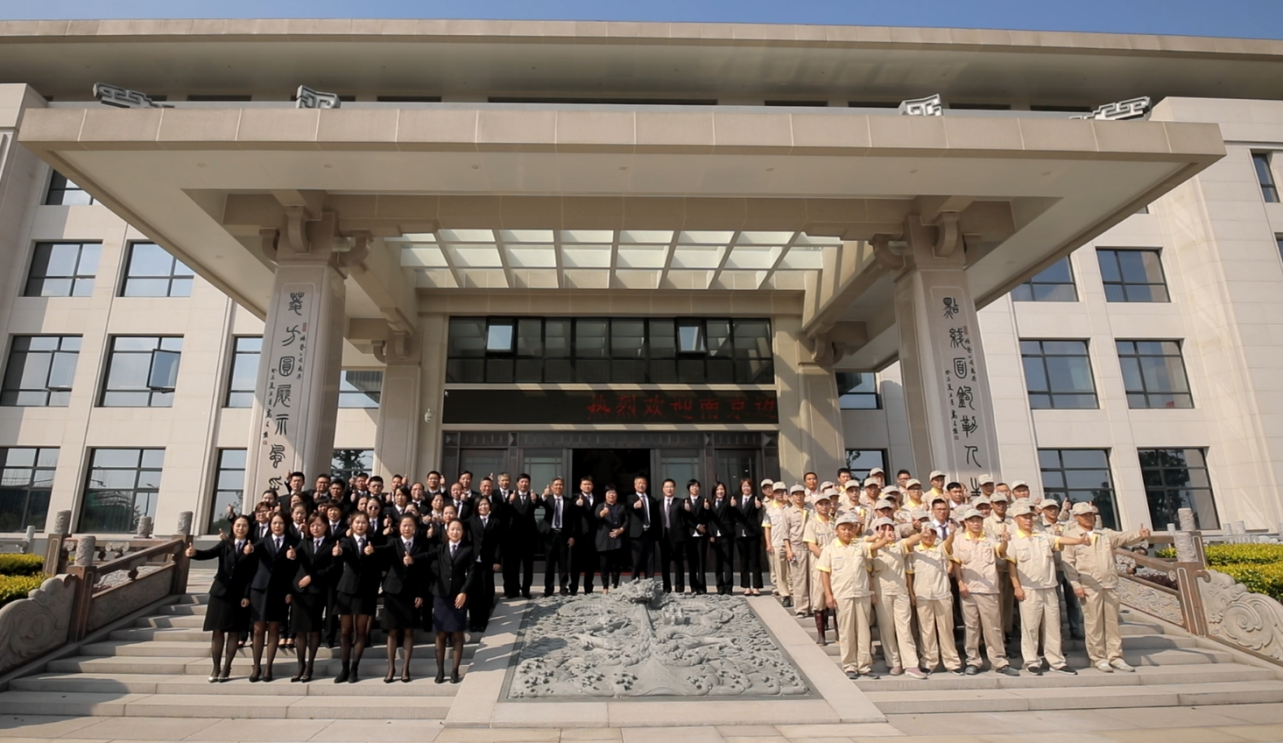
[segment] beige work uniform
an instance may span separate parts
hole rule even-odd
[[[788,572],[790,579],[790,592],[795,613],[808,613],[810,609],[810,600],[811,555],[804,542],[805,526],[811,515],[808,510],[791,506],[785,510],[781,521],[788,545],[792,548],[793,560],[787,561],[787,551],[783,557],[788,563]]]
[[[999,561],[998,569],[1000,578],[1000,612],[1003,632],[1008,635],[1013,631],[1014,619],[1016,611],[1014,593],[1007,567],[1006,561]],[[984,520],[984,529],[986,534],[995,541],[1000,541],[1000,535],[1004,525],[1007,533],[1014,533],[1016,527],[1013,520],[1010,516],[1000,519],[995,512]]]
[[[772,552],[768,555],[772,585],[776,594],[784,598],[790,597],[791,593],[788,563],[784,548],[786,533],[783,523],[784,512],[787,508],[791,508],[791,504],[781,505],[773,501],[766,505],[765,512],[766,516],[762,525],[764,529],[769,527]]]
[[[975,540],[969,533],[963,533],[954,539],[952,559],[960,568],[960,585],[968,588],[968,593],[961,598],[965,632],[965,647],[967,664],[979,668],[982,664],[979,649],[982,636],[991,665],[996,671],[1008,666],[1003,638],[999,605],[998,542],[983,534]]]
[[[920,633],[920,652],[921,666],[930,671],[943,659],[944,667],[951,671],[959,669],[961,665],[954,638],[953,601],[949,577],[951,558],[940,541],[930,548],[922,544],[916,545],[909,555],[908,571],[913,575],[913,592]]]
[[[1138,531],[1121,532],[1106,530],[1087,532],[1076,525],[1067,530],[1067,535],[1077,537],[1091,535],[1091,545],[1068,545],[1064,547],[1062,563],[1067,577],[1074,589],[1084,588],[1086,596],[1082,601],[1087,652],[1092,663],[1109,662],[1122,659],[1122,640],[1119,625],[1120,604],[1116,589],[1119,581],[1114,558],[1114,550],[1143,539]]]
[[[880,641],[884,657],[889,668],[918,667],[918,658],[912,625],[912,608],[910,603],[906,576],[908,548],[902,540],[882,548],[874,559],[873,570],[877,595],[876,610]]]
[[[1050,667],[1057,668],[1066,664],[1062,651],[1059,601],[1056,594],[1057,583],[1054,553],[1060,546],[1059,538],[1039,532],[1028,533],[1018,529],[1007,546],[1007,556],[1024,593],[1024,599],[1019,602],[1021,621],[1021,655],[1026,667],[1041,666],[1038,650],[1040,639],[1043,647],[1043,655]]]
[[[836,537],[834,520],[831,516],[825,519],[814,513],[806,522],[803,539],[811,568],[810,582],[811,610],[815,612],[822,612],[827,609],[824,596],[822,579],[819,574],[818,565],[818,556],[809,549],[812,544],[821,552]]]
[[[817,570],[829,575],[830,586],[836,605],[842,670],[846,672],[869,673],[872,669],[872,646],[870,632],[870,571],[873,560],[870,544],[856,538],[845,544],[835,537],[823,550],[817,562]]]

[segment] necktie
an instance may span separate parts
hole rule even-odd
[[[358,536],[357,543],[357,548],[358,552],[363,552],[365,545],[365,539]]]
[[[670,528],[670,520],[669,513],[672,501],[670,497],[665,499],[663,518],[665,530]]]
[[[280,551],[282,544],[282,538],[278,536],[275,539],[275,550]]]
[[[553,529],[562,529],[562,499],[558,496],[555,500],[555,508]]]
[[[412,540],[404,540],[405,551],[408,553],[412,550]]]
[[[644,529],[648,530],[651,526],[651,522],[649,512],[649,503],[648,498],[645,493],[639,494],[639,498],[643,504],[643,521]]]
[[[244,542],[240,540],[237,540],[236,545],[236,552],[238,553],[243,552]]]
[[[452,562],[454,559],[456,554],[457,548],[457,543],[451,543],[450,548],[450,555]]]
[[[314,539],[315,543],[315,549],[318,553],[322,549],[323,543],[323,539]]]
[[[483,531],[486,526],[487,526],[488,522],[488,517],[484,516],[482,517]]]

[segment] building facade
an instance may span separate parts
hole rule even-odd
[[[55,511],[70,509],[78,532],[129,533],[143,514],[165,526],[187,509],[214,532],[224,511],[294,468],[399,474],[531,472],[537,482],[588,475],[629,488],[633,475],[728,482],[851,468],[943,469],[965,483],[988,471],[1054,496],[1096,500],[1108,524],[1163,526],[1191,504],[1203,528],[1273,528],[1282,520],[1283,408],[1276,337],[1283,333],[1283,213],[1276,183],[1283,174],[1283,43],[1207,39],[891,29],[603,24],[237,22],[5,24],[0,44],[0,256],[0,334],[6,341],[0,405],[0,532],[51,525]],[[1102,103],[1150,95],[1144,121],[1079,120]],[[301,109],[290,99],[300,82],[340,96],[337,109]],[[93,94],[104,81],[149,96],[118,109]],[[899,102],[940,93],[942,116],[901,114]]]

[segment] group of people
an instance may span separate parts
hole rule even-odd
[[[359,474],[347,481],[321,474],[310,491],[301,472],[290,475],[287,493],[266,490],[251,515],[229,513],[230,533],[208,550],[189,549],[190,558],[218,560],[204,628],[212,633],[210,683],[228,680],[236,650],[252,637],[253,681],[272,681],[276,649],[297,642],[299,666],[291,682],[310,682],[322,635],[333,648],[337,633],[342,664],[336,683],[355,682],[381,597],[387,656],[386,683],[396,681],[397,649],[403,652],[400,680],[408,682],[416,627],[434,631],[438,683],[445,682],[447,649],[453,649],[450,681],[458,683],[465,630],[485,631],[496,599],[496,574],[502,573],[505,598],[530,598],[536,552],[544,552],[544,595],[591,593],[599,573],[604,592],[617,587],[625,571],[633,580],[659,575],[665,592],[707,594],[710,562],[717,594],[732,594],[737,554],[742,593],[761,596],[767,570],[774,593],[800,616],[814,617],[818,643],[825,644],[831,623],[848,677],[873,676],[870,628],[876,620],[889,673],[924,678],[940,666],[956,675],[979,673],[982,644],[993,670],[1015,676],[1004,641],[1019,624],[1022,660],[1029,672],[1042,673],[1043,658],[1052,671],[1072,674],[1060,649],[1060,602],[1080,599],[1090,659],[1100,671],[1131,671],[1121,656],[1113,549],[1148,537],[1148,530],[1126,533],[1100,529],[1091,503],[1033,502],[1026,483],[980,478],[978,495],[932,471],[927,489],[903,469],[891,485],[878,467],[861,483],[842,468],[835,483],[820,483],[813,472],[791,488],[774,480],[715,483],[709,493],[693,478],[680,494],[675,480],[662,480],[658,495],[650,492],[648,478],[637,476],[627,494],[583,476],[572,493],[559,476],[535,493],[529,475],[484,477],[473,491],[470,471],[449,483],[435,470],[420,483],[395,475],[386,491],[382,477]],[[963,622],[965,659],[959,657],[954,636],[955,611]]]

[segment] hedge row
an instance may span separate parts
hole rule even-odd
[[[1209,567],[1218,569],[1222,566],[1235,565],[1269,565],[1283,563],[1283,544],[1262,544],[1244,543],[1242,544],[1206,544],[1204,549]],[[1174,548],[1166,547],[1157,552],[1157,557],[1170,559],[1175,557]]]
[[[0,576],[33,576],[42,574],[44,560],[43,556],[27,554],[7,553],[0,553]]]
[[[1215,565],[1214,570],[1225,573],[1244,585],[1249,591],[1266,595],[1283,603],[1283,563],[1263,564],[1242,563],[1244,564]]]
[[[0,576],[0,606],[21,598],[26,598],[30,591],[39,587],[45,579],[43,575],[35,575],[33,576]]]

